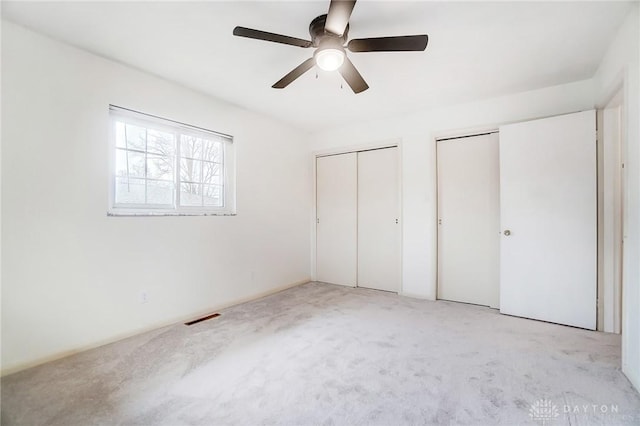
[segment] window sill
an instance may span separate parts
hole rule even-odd
[[[173,212],[167,211],[161,212],[139,211],[140,212],[132,211],[115,211],[111,210],[107,212],[107,217],[150,217],[173,216],[237,216],[237,213],[233,212],[205,212],[201,211],[195,212],[191,212],[177,211]]]

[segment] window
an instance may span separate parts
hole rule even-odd
[[[234,163],[233,140],[230,136],[110,105],[112,153],[110,215],[213,214],[225,215],[235,214],[233,169]]]

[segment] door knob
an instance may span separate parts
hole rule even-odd
[[[510,236],[511,235],[511,231],[507,229],[508,230],[506,230],[502,233],[506,236]]]

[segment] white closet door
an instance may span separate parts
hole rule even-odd
[[[596,144],[595,111],[577,113],[500,127],[501,219],[502,227],[500,268],[501,273],[500,306],[502,313],[591,329],[596,328]]]
[[[495,307],[499,307],[499,258],[500,248],[499,155],[498,134],[489,134],[442,141],[437,142],[438,192],[438,298],[442,299]]]
[[[398,172],[398,149],[394,147],[369,151],[358,152],[358,286],[395,292],[400,292],[400,242]]]
[[[352,153],[316,158],[316,196],[317,215],[316,234],[316,269],[318,281],[355,287],[357,282],[357,154]]]

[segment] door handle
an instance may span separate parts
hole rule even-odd
[[[506,230],[502,233],[506,236],[510,236],[511,235],[511,231],[507,229],[508,230]]]

